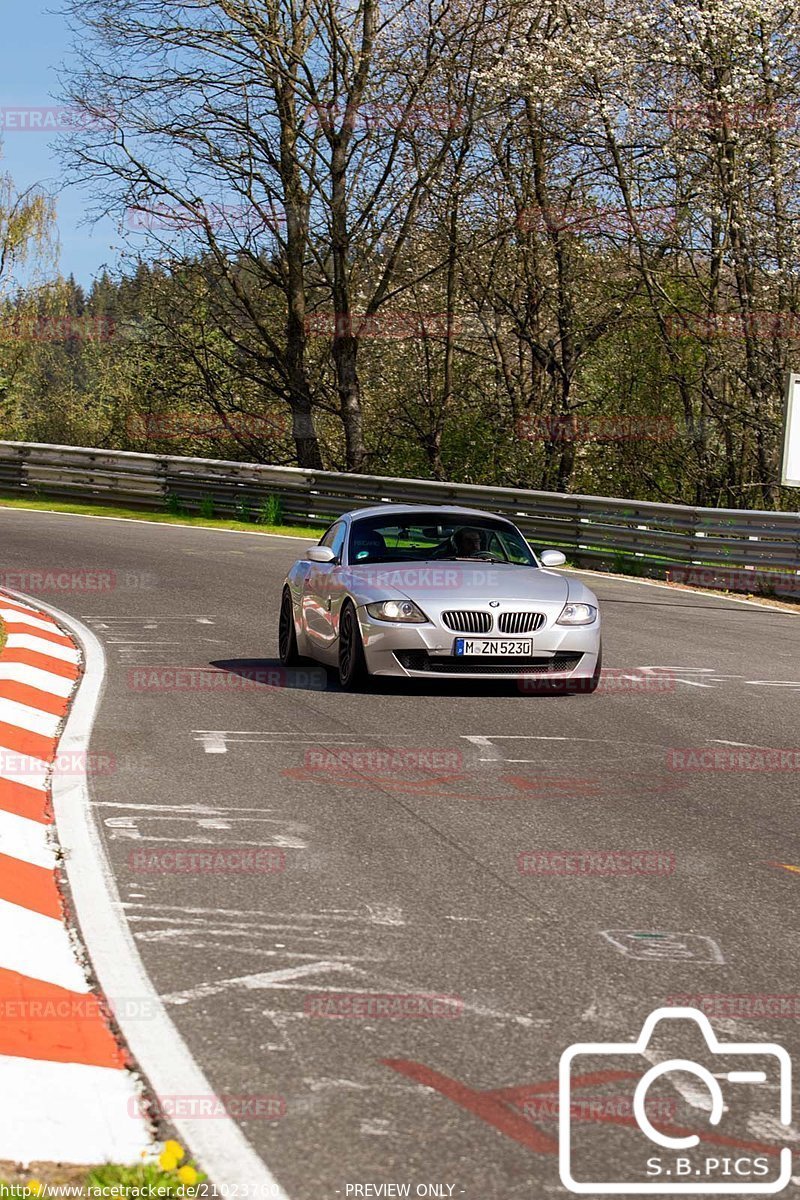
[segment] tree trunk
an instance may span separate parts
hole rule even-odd
[[[345,438],[346,463],[348,471],[357,472],[362,471],[365,455],[360,388],[357,368],[359,329],[353,325],[359,321],[359,315],[352,312],[349,273],[349,241],[346,178],[347,167],[346,148],[352,128],[351,104],[348,104],[343,130],[332,139],[331,170],[331,234],[333,269],[334,332],[332,350],[341,417]]]

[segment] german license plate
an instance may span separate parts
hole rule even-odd
[[[456,638],[455,642],[454,651],[455,656],[510,656],[531,656],[533,652],[533,643],[532,639],[521,640],[517,639],[475,638]]]

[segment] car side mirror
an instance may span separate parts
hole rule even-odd
[[[336,559],[336,555],[333,550],[328,546],[318,545],[313,547],[308,551],[306,556],[308,560],[317,563],[328,563],[332,562]]]
[[[556,567],[563,566],[566,562],[566,557],[562,552],[555,550],[545,550],[539,556],[541,562],[544,567]]]

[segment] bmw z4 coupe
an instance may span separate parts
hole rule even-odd
[[[537,557],[518,528],[508,520],[476,509],[388,505],[356,510],[341,516],[289,571],[283,587],[279,623],[279,654],[286,667],[308,657],[336,670],[343,688],[362,688],[371,676],[463,680],[525,680],[525,690],[594,692],[600,679],[602,653],[598,598],[581,582],[551,569],[566,562],[562,553],[547,549]]]

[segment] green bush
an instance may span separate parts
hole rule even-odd
[[[186,515],[187,511],[181,499],[173,493],[169,493],[166,498],[166,509],[171,515],[178,516]]]
[[[282,525],[284,516],[283,503],[279,496],[269,495],[262,503],[258,511],[257,520],[260,524],[276,526]]]

